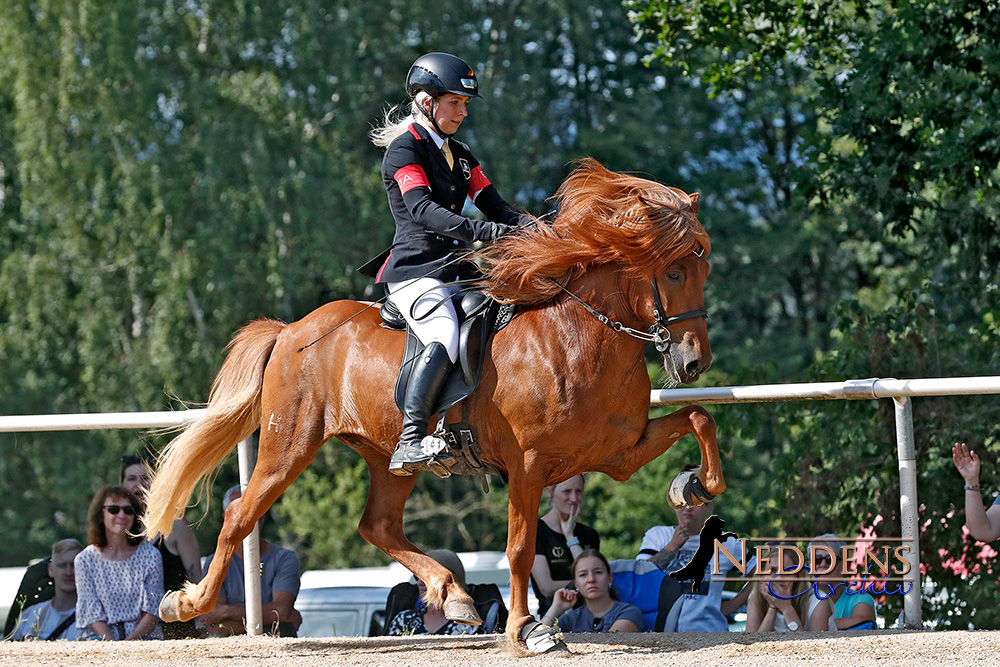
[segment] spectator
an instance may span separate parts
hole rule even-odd
[[[157,615],[159,604],[164,594],[162,561],[159,551],[141,538],[139,516],[141,505],[132,493],[122,487],[104,486],[95,495],[88,511],[90,545],[77,555],[75,560],[77,599],[76,626],[101,639],[112,640],[162,639],[163,635]]]
[[[201,580],[202,574],[199,547],[192,528],[185,518],[174,520],[170,536],[166,538],[158,534],[150,541],[160,552],[163,564],[164,580],[164,587],[167,592],[179,590],[188,582],[196,583]],[[154,458],[148,454],[142,455],[126,455],[121,458],[120,485],[135,495],[145,511],[145,497],[150,481],[150,467]],[[165,638],[176,639],[196,636],[197,632],[194,621],[162,624]]]
[[[746,632],[794,632],[806,629],[812,611],[820,602],[815,595],[809,594],[808,590],[812,584],[806,578],[809,572],[803,569],[798,573],[790,573],[799,565],[792,550],[784,550],[782,562],[778,564],[779,548],[772,546],[762,553],[763,559],[767,561],[766,567],[759,562],[760,570],[771,571],[771,575],[760,573],[761,580],[752,582],[748,600]]]
[[[260,542],[262,616],[265,631],[284,637],[295,637],[303,619],[294,606],[300,587],[299,560],[294,552],[271,543],[261,537]],[[237,550],[230,562],[214,609],[198,618],[210,634],[221,635],[245,634],[246,630],[244,563],[241,550]],[[242,495],[240,487],[235,485],[225,493],[223,500],[223,512]],[[215,554],[206,559],[205,567],[207,571]]]
[[[77,596],[74,568],[74,559],[83,549],[83,545],[76,539],[67,539],[56,542],[53,546],[47,574],[53,579],[55,592],[51,599],[31,606],[24,611],[12,635],[13,640],[33,639],[48,640],[76,640],[81,636],[81,630],[75,625]]]
[[[956,468],[965,481],[965,502],[966,522],[969,532],[973,538],[982,542],[990,542],[1000,537],[1000,494],[996,497],[988,510],[984,506],[980,486],[980,460],[974,451],[969,449],[965,443],[956,443],[953,448],[953,458]]]
[[[745,603],[750,591],[750,586],[744,587],[740,594],[728,601],[723,601],[722,596],[725,583],[722,579],[736,566],[727,558],[722,558],[718,564],[720,575],[716,577],[711,576],[717,563],[714,554],[705,569],[697,593],[694,585],[675,602],[679,607],[670,614],[676,617],[676,627],[666,627],[665,631],[698,631],[705,632],[714,631],[725,632],[729,630],[726,617]],[[699,547],[701,529],[713,509],[714,502],[694,507],[676,509],[677,526],[654,526],[647,531],[643,539],[637,559],[648,559],[668,575],[684,566],[693,558]],[[730,536],[724,543],[725,548],[737,558],[742,558],[741,542]]]
[[[642,612],[636,605],[614,599],[611,587],[613,579],[607,559],[596,549],[585,549],[573,562],[571,569],[576,590],[564,588],[557,590],[552,604],[540,621],[550,626],[558,619],[559,629],[568,632],[637,632],[644,626]],[[573,608],[580,597],[584,604]]]
[[[600,550],[600,539],[596,530],[577,521],[583,497],[585,480],[583,475],[577,475],[561,483],[544,488],[544,492],[551,502],[551,509],[538,520],[536,539],[536,553],[531,572],[531,581],[539,605],[538,614],[543,615],[550,605],[557,590],[570,584],[573,580],[572,563],[586,549]]]
[[[809,629],[815,631],[852,629],[859,625],[874,624],[876,619],[874,598],[869,593],[855,593],[845,594],[847,583],[832,581],[827,587],[821,587],[820,595],[830,592],[813,610],[810,616]],[[847,546],[845,540],[834,534],[828,533],[816,537],[809,543],[809,550],[814,552],[812,558],[816,565],[816,576],[822,577],[825,572],[832,577],[844,577],[849,574],[843,566],[843,548]]]
[[[45,558],[29,565],[24,574],[9,610],[4,629],[3,637],[11,636],[19,621],[23,611],[29,607],[51,599],[54,595],[55,589],[53,580],[49,573],[49,566],[51,562],[51,556],[46,556]]]
[[[426,601],[427,588],[423,581],[417,579],[418,598],[416,608],[402,610],[394,616],[389,625],[386,634],[392,636],[416,634],[455,635],[475,634],[483,632],[482,627],[459,623],[447,619],[444,615],[443,609],[429,606]],[[466,589],[466,579],[464,567],[456,553],[446,549],[431,550],[427,555],[452,572],[462,589]]]

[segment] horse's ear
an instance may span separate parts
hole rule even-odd
[[[699,203],[700,193],[695,192],[689,195],[691,202],[691,207],[696,215],[700,214],[699,213]]]

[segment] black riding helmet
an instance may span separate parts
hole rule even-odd
[[[419,112],[427,118],[439,135],[446,138],[450,137],[453,133],[446,133],[439,126],[434,116],[434,106],[441,96],[449,93],[470,97],[480,97],[478,90],[478,82],[472,69],[464,60],[447,53],[431,53],[418,58],[411,67],[406,77],[406,92],[412,100],[421,91],[426,92],[432,98],[432,108],[429,114],[422,105],[415,105]]]
[[[478,81],[472,68],[463,60],[451,54],[437,52],[423,55],[413,63],[407,75],[405,86],[408,95],[412,100],[421,89],[429,94],[435,100],[441,96],[449,93],[473,98],[480,97],[478,90]]]

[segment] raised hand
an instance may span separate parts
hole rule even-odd
[[[975,452],[969,449],[965,443],[956,443],[953,447],[953,460],[956,468],[965,481],[967,485],[973,487],[978,486],[979,482],[980,468],[980,461]]]
[[[580,509],[580,504],[574,503],[569,505],[569,514],[565,517],[560,513],[559,515],[560,529],[567,541],[573,538],[575,533],[575,528]]]

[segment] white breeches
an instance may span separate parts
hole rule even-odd
[[[418,279],[388,283],[390,298],[400,311],[419,340],[426,346],[433,342],[439,342],[445,347],[452,362],[456,362],[458,357],[459,333],[458,320],[452,299],[446,298],[460,290],[457,286],[446,284],[435,278],[426,277]],[[445,301],[428,316],[422,317],[441,301]]]

